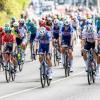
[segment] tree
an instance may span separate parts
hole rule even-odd
[[[8,0],[0,0],[0,11],[1,11],[5,9],[5,5],[7,1]]]

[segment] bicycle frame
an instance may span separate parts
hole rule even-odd
[[[95,74],[96,68],[96,64],[94,60],[94,53],[93,49],[89,49],[91,50],[87,51],[87,58],[88,66],[87,73],[88,83],[90,86],[91,82],[92,80],[94,84],[95,82]]]

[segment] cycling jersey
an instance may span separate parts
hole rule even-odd
[[[37,30],[36,24],[35,26],[33,23],[28,23],[26,24],[27,26],[28,32],[31,34],[36,34]]]
[[[3,31],[0,35],[0,45],[4,44],[3,43],[3,39],[5,35],[5,33]]]
[[[71,39],[73,34],[71,33],[73,33],[73,29],[71,25],[70,25],[68,29],[66,30],[65,31],[65,27],[62,27],[61,33],[62,37],[62,46],[63,44],[66,45],[71,46]]]
[[[26,36],[26,32],[27,32],[25,28],[24,27],[20,27],[18,28],[21,38],[22,36],[22,38]]]
[[[95,41],[98,36],[95,32],[91,33],[87,32],[85,29],[82,33],[82,39],[85,39],[86,41],[84,48],[84,49],[89,50],[92,48],[93,50],[95,47]]]
[[[9,34],[11,35],[6,34],[3,39],[3,43],[14,43],[15,41],[15,36],[13,34]]]
[[[45,36],[42,36],[38,33],[36,37],[35,41],[39,41],[39,53],[42,52],[50,53],[49,52],[49,46],[51,39],[51,37],[49,33],[47,32],[46,31]]]
[[[95,40],[98,36],[98,34],[94,32],[92,33],[90,33],[85,30],[82,32],[82,39],[85,39],[86,41],[91,43],[95,41]]]
[[[60,28],[59,26],[54,26],[52,30],[53,34],[53,38],[56,39],[58,39],[59,38]]]

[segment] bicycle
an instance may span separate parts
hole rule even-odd
[[[22,50],[21,46],[18,46],[17,49],[17,58],[19,69],[20,73],[22,71],[24,62],[22,60]]]
[[[32,61],[36,59],[36,55],[34,53],[34,41],[33,41],[30,48],[31,52],[31,57]]]
[[[2,52],[0,55],[0,70],[4,71],[4,67],[3,60]]]
[[[92,49],[88,50],[84,50],[87,52],[87,66],[88,64],[87,72],[87,77],[88,83],[90,86],[92,82],[95,83],[95,78],[96,74],[95,76],[96,68],[96,63],[94,59],[94,50]]]
[[[11,78],[13,82],[15,79],[15,70],[13,64],[11,62],[11,54],[13,53],[7,52],[2,54],[7,54],[9,56],[9,60],[8,60],[6,65],[5,66],[5,75],[7,83],[9,83]]]
[[[43,61],[41,62],[40,69],[40,77],[42,88],[44,88],[46,84],[46,80],[47,81],[47,85],[50,86],[51,81],[48,76],[48,64],[46,62],[46,54],[44,53],[39,54],[43,57]]]
[[[54,42],[54,65],[56,66],[57,62],[59,67],[60,56],[60,52],[57,50],[59,49],[58,44],[57,42]]]
[[[64,57],[64,62],[63,66],[65,71],[65,77],[69,76],[70,74],[70,65],[68,51],[69,53],[69,47],[66,45],[62,45],[63,48],[65,48]]]

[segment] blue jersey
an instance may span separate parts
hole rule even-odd
[[[60,27],[59,26],[55,27],[55,25],[52,30],[53,34],[59,34],[60,32]]]
[[[62,43],[67,45],[70,46],[71,44],[71,40],[73,32],[73,29],[71,25],[70,25],[66,31],[65,27],[62,27],[61,31],[62,39]]]
[[[45,36],[41,36],[39,32],[38,32],[35,40],[38,41],[39,41],[40,44],[49,44],[51,40],[51,35],[50,35],[48,31],[47,33],[46,31]]]

